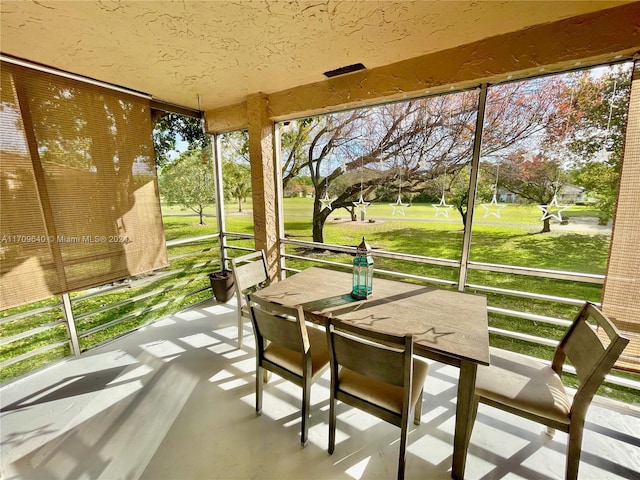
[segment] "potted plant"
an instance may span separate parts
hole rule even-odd
[[[223,270],[211,273],[207,276],[209,276],[213,294],[218,302],[226,303],[234,295],[234,279],[232,271],[228,270]]]

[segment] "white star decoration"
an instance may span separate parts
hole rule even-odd
[[[435,216],[436,218],[440,215],[445,216],[443,217],[448,218],[448,209],[452,207],[453,205],[446,204],[445,198],[444,194],[438,204],[432,204],[432,206],[436,209]]]
[[[392,208],[393,209],[392,216],[395,216],[396,212],[398,209],[398,213],[404,216],[405,215],[404,208],[408,206],[410,204],[404,204],[401,199],[401,195],[399,194],[397,199],[395,203],[391,204],[389,204]]]
[[[485,210],[484,217],[482,218],[486,218],[491,215],[492,215],[499,219],[501,218],[500,214],[500,210],[506,207],[506,205],[501,205],[497,203],[496,195],[494,192],[492,199],[489,204],[480,204]]]
[[[340,166],[340,168],[343,173],[347,171],[347,167],[345,163],[342,163]]]
[[[362,193],[357,202],[352,202],[353,204],[356,208],[356,212],[361,212],[366,213],[366,207],[370,205],[370,202],[365,202],[363,199]]]
[[[324,195],[320,200],[321,206],[322,204],[321,211],[327,208],[332,211],[332,205],[333,201],[337,198],[329,198],[328,193],[326,190]]]
[[[559,205],[557,200],[557,196],[555,194],[550,204],[537,206],[542,210],[543,214],[541,221],[549,218],[553,218],[562,223],[562,220],[561,212],[570,208],[570,205]],[[552,209],[557,209],[553,211]]]

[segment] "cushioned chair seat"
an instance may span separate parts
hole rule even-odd
[[[571,403],[560,378],[552,368],[528,357],[507,351],[491,348],[490,367],[480,366],[477,373],[476,384],[476,393],[482,397],[507,405],[566,424],[570,423],[569,415]]]
[[[267,360],[277,364],[302,377],[303,373],[302,367],[303,365],[302,353],[271,343],[265,348],[264,357]],[[307,332],[311,349],[312,377],[324,371],[329,361],[329,354],[327,346],[326,335],[323,329],[308,328]]]
[[[398,414],[402,414],[403,398],[403,388],[398,386],[391,385],[361,374],[349,369],[342,367],[338,376],[339,380],[340,390],[357,397],[370,403],[381,407]],[[418,359],[414,359],[413,368],[413,379],[411,397],[411,405],[414,406],[419,399],[427,375],[428,365],[423,361]]]

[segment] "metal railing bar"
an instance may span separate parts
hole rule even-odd
[[[507,337],[538,344],[552,347],[556,347],[558,342],[553,340],[535,336],[519,332],[510,331],[489,326],[489,333],[492,334]]]
[[[255,235],[251,234],[247,234],[234,232],[228,232],[224,231],[223,234],[225,236],[232,237],[240,239],[254,239]],[[227,245],[227,249],[231,246]]]
[[[476,284],[466,284],[465,288],[476,290],[483,292],[500,294],[519,297],[555,302],[576,306],[581,306],[584,304],[584,300],[562,297],[548,295],[529,292],[524,292],[516,290],[505,289],[493,287],[488,287]],[[595,302],[591,302],[598,306],[601,304]]]
[[[455,286],[458,282],[428,277],[380,269],[374,269],[374,273],[382,274],[405,279],[410,279],[429,282],[430,283],[440,284],[450,286]],[[342,267],[346,269],[351,269],[352,265],[320,259],[311,258],[290,254],[284,254],[283,256],[287,258],[291,258],[300,260],[329,265]],[[284,269],[288,271],[292,269]]]
[[[293,272],[294,274],[297,273],[301,272],[301,270],[288,267],[284,267],[282,270],[286,272]]]
[[[62,302],[57,303],[52,305],[40,307],[22,312],[0,319],[0,325],[11,322],[17,320],[36,315],[58,308],[62,308]]]
[[[23,354],[12,358],[0,363],[0,368],[4,368],[11,365],[15,364],[53,349],[62,346],[67,346],[69,341],[68,339],[64,339],[66,340],[59,341],[46,345],[40,347],[36,349],[31,350]],[[64,358],[71,358],[69,355]]]
[[[82,314],[74,316],[76,321],[117,308],[160,294],[164,293],[183,286],[196,280],[197,279],[190,279],[162,289],[157,289],[153,291],[113,304]],[[43,332],[54,328],[65,323],[63,318],[58,321],[54,322],[8,337],[0,339],[0,345],[8,344]],[[211,287],[205,287],[188,293],[195,294],[210,288]],[[85,299],[90,296],[95,296],[106,292],[102,291],[81,298]],[[130,288],[127,286],[121,286],[117,288]],[[78,299],[74,299],[76,302]]]
[[[474,270],[495,272],[496,273],[505,273],[537,277],[541,277],[547,279],[551,278],[586,283],[603,284],[605,276],[597,274],[587,274],[554,270],[502,265],[477,262],[469,262],[469,268]]]
[[[251,252],[255,251],[255,248],[251,247],[243,247],[239,246],[227,245],[226,248],[228,250],[234,250],[246,252]],[[224,257],[228,260],[230,260],[230,258]]]
[[[197,279],[187,279],[187,280],[142,294],[127,299],[92,311],[81,314],[75,316],[76,321],[80,321],[93,315],[102,313],[124,306],[131,304],[144,299],[168,292],[176,288],[179,288],[196,280]]]
[[[453,260],[409,254],[391,252],[382,250],[373,249],[372,254],[377,257],[384,258],[408,261],[415,263],[427,264],[445,266],[453,268],[459,268],[461,263],[457,260]],[[356,247],[345,246],[332,244],[285,239],[280,239],[281,242],[285,244],[310,247],[337,252],[343,253],[356,254]]]
[[[92,311],[86,312],[82,314],[75,315],[76,322],[97,314],[103,313],[120,307],[125,306],[130,304],[165,292],[173,288],[174,287],[167,287],[163,289],[157,289],[150,292],[132,297],[122,301],[110,304]]]
[[[496,307],[488,306],[487,309],[488,312],[517,318],[545,323],[568,328],[572,323],[572,321],[568,320],[528,313]]]
[[[108,293],[112,293],[119,290],[125,290],[137,287],[141,285],[153,283],[157,281],[183,272],[187,269],[181,269],[179,270],[172,270],[151,275],[142,279],[134,280],[130,282],[108,287],[98,287],[91,289],[90,293],[80,296],[72,298],[72,303],[76,303],[87,299]]]
[[[176,260],[195,255],[213,250],[217,250],[216,246],[204,249],[191,251],[169,257],[169,262]]]
[[[177,239],[166,241],[166,246],[169,247],[173,246],[178,245],[193,243],[213,238],[219,238],[220,234],[218,232],[213,234],[209,234],[195,237],[191,237],[182,239]]]
[[[12,343],[20,340],[52,329],[59,325],[63,325],[67,322],[63,319],[43,325],[26,331],[21,332],[17,334],[7,337],[0,338],[0,346]]]
[[[152,283],[160,279],[164,279],[171,276],[174,276],[187,271],[195,267],[203,267],[217,262],[217,258],[205,262],[201,262],[188,267],[176,270],[172,270],[151,276],[147,278],[134,281],[134,282],[138,281],[146,283]],[[138,285],[130,283],[124,283],[126,284],[116,285],[111,287],[103,288],[85,295],[73,298],[72,302],[76,302],[107,293],[110,293],[119,290],[129,289]]]
[[[392,276],[428,282],[442,285],[453,286],[457,285],[457,282],[430,277],[427,277],[410,274],[400,272],[396,272],[385,270],[374,269],[374,272],[376,272],[387,275]]]
[[[329,265],[351,269],[352,265],[328,260],[311,258],[290,254],[286,254],[282,255],[286,258],[296,259],[325,265]]]
[[[128,314],[124,316],[106,323],[97,326],[83,332],[78,335],[78,338],[83,338],[120,323],[138,316],[146,314],[169,305],[180,301],[190,296],[209,289],[211,287],[207,287],[192,291],[164,301]],[[140,328],[158,319],[153,319],[136,328],[122,333],[127,334]],[[185,284],[191,282],[184,282]]]
[[[421,276],[379,269],[374,269],[374,273],[403,278],[404,279],[412,279],[451,286],[455,286],[456,282]],[[308,261],[320,264],[342,267],[346,269],[351,269],[352,265],[320,259],[312,259],[305,257],[289,254],[282,255],[283,256],[304,261]],[[284,271],[291,271],[300,272],[297,269],[285,268]]]

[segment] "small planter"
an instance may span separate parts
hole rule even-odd
[[[213,294],[218,302],[225,303],[230,300],[234,293],[234,278],[232,272],[229,270],[220,271],[214,272],[208,275],[211,283]]]

